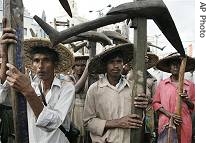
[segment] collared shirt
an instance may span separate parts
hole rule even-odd
[[[73,101],[75,98],[75,89],[72,83],[60,80],[55,77],[53,82],[51,88],[45,97],[46,98],[47,106],[43,108],[43,109],[38,118],[37,119],[32,110],[32,109],[28,103],[27,104],[28,127],[29,135],[29,142],[32,143],[68,143],[68,141],[64,134],[58,127],[62,124],[66,129],[67,130],[69,130],[70,124],[70,118],[67,114],[71,109],[73,105]],[[39,95],[40,97],[40,92],[38,88],[38,82],[32,82],[31,84],[35,91],[38,97]],[[2,92],[0,93],[2,96],[2,93],[6,93],[7,92]],[[6,91],[4,90],[0,90],[1,91]]]
[[[172,113],[174,113],[176,112],[176,108],[177,96],[178,89],[177,85],[176,85],[172,83],[170,78],[167,78],[159,83],[159,85],[157,86],[155,94],[153,98],[153,106],[154,110],[157,110],[162,107],[166,110]],[[191,142],[192,128],[191,114],[192,110],[188,108],[187,104],[183,102],[182,103],[182,108],[181,112],[182,122],[181,127],[182,133],[181,137],[182,143],[186,143]],[[188,80],[184,80],[184,90],[186,90],[189,98],[194,104],[195,101],[195,87],[194,83]],[[158,132],[161,133],[166,125],[169,123],[169,118],[163,114],[161,112],[159,115],[159,119]]]
[[[84,120],[84,125],[89,131],[90,129],[91,140],[92,138],[93,143],[103,143],[107,142],[118,143],[129,143],[130,141],[130,129],[120,129],[122,128],[111,129],[107,130],[104,134],[104,128],[107,120],[119,119],[120,118],[127,115],[131,114],[131,99],[132,94],[131,83],[129,82],[124,78],[123,77],[120,81],[119,88],[118,88],[114,86],[109,83],[107,77],[105,76],[94,83],[90,86],[86,97],[84,111],[84,115],[83,122]]]

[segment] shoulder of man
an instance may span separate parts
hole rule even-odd
[[[63,80],[59,79],[61,82],[61,86],[66,87],[70,87],[74,88],[74,83],[71,81]]]

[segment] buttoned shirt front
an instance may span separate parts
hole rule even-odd
[[[131,114],[131,109],[132,89],[130,88],[131,84],[132,83],[128,82],[125,78],[122,78],[117,86],[114,86],[109,83],[106,76],[94,83],[90,86],[86,97],[84,111],[84,119],[83,119],[85,127],[89,130],[90,130],[91,140],[92,138],[93,143],[103,143],[107,142],[118,143],[129,143],[130,141],[130,129],[125,129],[119,128],[111,129],[107,130],[104,134],[104,130],[107,119],[108,120],[118,119],[127,115]]]
[[[43,109],[38,118],[37,119],[32,110],[32,109],[28,103],[27,101],[27,105],[28,127],[29,135],[29,142],[32,143],[68,143],[68,141],[64,134],[58,127],[62,124],[65,128],[67,130],[69,130],[70,124],[70,118],[67,114],[71,109],[73,105],[73,101],[75,98],[74,93],[75,95],[75,89],[72,83],[60,80],[55,77],[53,82],[51,88],[45,97],[47,104]],[[31,82],[31,84],[35,91],[38,97],[39,95],[40,97],[40,92],[38,86],[38,82]],[[1,97],[6,97],[1,94],[7,94],[6,90],[9,88],[1,88],[4,86],[1,86],[0,93]]]
[[[159,85],[157,86],[155,94],[153,98],[153,106],[154,110],[159,110],[162,106],[163,108],[171,113],[175,113],[176,111],[176,106],[178,89],[177,85],[173,84],[170,78],[167,78],[159,83]],[[181,137],[182,143],[186,143],[191,142],[192,131],[192,127],[191,112],[194,110],[191,110],[185,102],[182,102],[181,115],[182,120],[181,129]],[[195,101],[195,84],[192,82],[188,80],[184,80],[184,84],[183,89],[186,90],[188,96],[190,100],[194,103]],[[165,115],[161,113],[160,112],[159,117],[158,132],[160,133],[164,130],[165,126],[169,124],[169,118]]]

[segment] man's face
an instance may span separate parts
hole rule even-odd
[[[86,66],[86,65],[81,63],[77,63],[76,65],[75,63],[74,69],[73,69],[75,73],[76,74],[81,76],[83,73]]]
[[[106,68],[107,69],[107,73],[108,75],[113,77],[120,76],[121,72],[123,68],[123,59],[119,57],[118,57],[108,60]]]
[[[178,75],[179,74],[180,62],[179,61],[175,61],[171,63],[170,67],[170,71],[172,75]]]
[[[55,66],[53,62],[52,61],[49,56],[42,54],[34,54],[32,61],[33,65],[33,68],[38,77],[43,80],[47,80],[54,77],[54,72]]]

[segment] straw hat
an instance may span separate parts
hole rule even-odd
[[[156,66],[157,61],[158,63],[159,57],[151,52],[147,52],[147,56],[148,60],[146,63],[146,68],[149,69],[155,66]],[[132,66],[133,64],[133,60],[128,63]]]
[[[181,62],[181,58],[180,54],[176,52],[177,53],[173,53],[169,55],[164,58],[159,60],[156,66],[159,70],[170,73],[170,66],[173,61],[177,61],[177,60]],[[195,69],[195,59],[188,56],[187,55],[187,60],[185,70],[185,72],[192,71]]]
[[[160,58],[156,55],[150,52],[147,52],[148,60],[147,64],[146,62],[147,69],[151,68],[155,66],[159,59]]]
[[[89,58],[89,56],[85,55],[81,55],[79,56],[75,56],[75,61],[73,67],[77,64],[86,64],[86,63]]]
[[[73,53],[68,50],[63,44],[59,44],[55,47],[55,52],[56,50],[59,54],[60,61],[59,62],[59,63],[55,69],[55,73],[67,73],[72,66],[74,62],[74,58]],[[25,38],[23,46],[24,45],[23,51],[24,53],[24,61],[26,68],[32,69],[32,63],[31,58],[29,52],[30,48],[36,46],[46,46],[50,48],[52,47],[50,40],[43,38],[39,38],[35,37],[30,39],[26,39]]]
[[[102,74],[106,72],[106,69],[104,59],[108,56],[114,54],[116,52],[121,52],[122,54],[124,64],[125,64],[132,60],[133,56],[133,44],[129,43],[125,43],[127,44],[120,44],[110,48],[103,52],[95,56],[94,57],[90,62],[88,66],[88,69],[89,73],[94,74]]]
[[[99,73],[97,74],[105,73],[106,71],[105,67],[105,63],[103,61],[104,58],[109,55],[113,53],[113,52],[120,51],[123,53],[123,60],[124,64],[128,63],[132,64],[133,60],[133,49],[134,51],[133,44],[131,43],[126,43],[124,44],[118,44],[118,45],[111,48],[110,48],[102,53],[94,57],[89,64],[88,71],[89,69],[89,73],[93,73],[94,74]],[[156,65],[157,61],[159,60],[158,56],[150,52],[147,52],[148,60],[148,62],[146,64],[147,69],[148,69]]]

